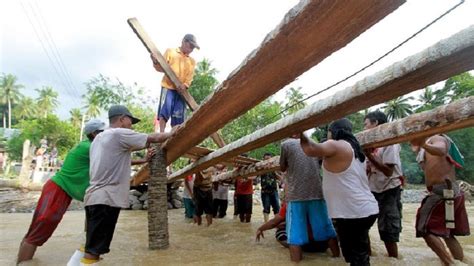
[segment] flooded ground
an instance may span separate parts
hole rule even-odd
[[[170,247],[166,250],[158,251],[150,251],[147,247],[147,211],[122,211],[111,247],[111,252],[105,255],[100,265],[173,265],[190,264],[201,265],[205,264],[224,265],[258,265],[262,264],[285,265],[290,263],[288,250],[280,246],[275,240],[273,231],[267,231],[264,240],[259,243],[255,243],[255,231],[263,220],[260,206],[254,206],[254,216],[251,224],[243,224],[233,219],[231,215],[223,219],[219,219],[209,228],[203,226],[199,227],[185,222],[183,216],[184,209],[169,210]],[[426,245],[423,240],[414,238],[414,217],[418,204],[404,204],[403,231],[399,245],[402,256],[399,260],[386,257],[383,244],[379,239],[375,226],[370,232],[374,253],[370,263],[374,265],[441,265],[440,261],[436,256]],[[84,211],[68,211],[52,237],[44,246],[39,248],[33,260],[21,265],[65,265],[70,256],[82,241],[81,231],[84,224]],[[14,265],[17,249],[21,239],[25,233],[32,217],[32,213],[0,213],[0,265]],[[346,265],[342,258],[331,258],[329,254],[315,254],[305,253],[302,265]],[[469,265],[474,265],[474,236],[458,238],[462,245],[466,256],[465,262]],[[471,232],[474,232],[474,205],[467,203]],[[232,214],[233,208],[229,207],[228,214]]]

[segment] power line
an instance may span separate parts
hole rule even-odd
[[[58,84],[62,84],[66,91],[65,91],[71,98],[71,103],[73,102],[72,99],[73,98],[75,97],[71,92],[68,87],[67,82],[65,82],[65,78],[61,75],[61,73],[58,69],[55,62],[51,56],[43,40],[40,35],[31,18],[25,6],[22,1],[19,1],[26,16],[36,36],[42,47],[42,48],[46,55],[49,61],[59,80]]]
[[[383,55],[357,71],[343,79],[329,86],[324,89],[313,94],[291,105],[283,110],[272,118],[272,119],[282,114],[293,107],[305,101],[326,91],[353,77],[363,71],[370,67],[384,58],[396,50],[422,32],[439,20],[458,7],[463,4],[465,0],[461,0],[461,1],[442,14],[432,21],[419,30],[387,52]]]
[[[53,51],[55,54],[59,63],[59,64],[63,71],[67,81],[69,82],[69,84],[72,88],[75,95],[80,97],[80,93],[78,91],[76,87],[75,87],[67,67],[65,65],[58,48],[57,47],[53,37],[45,20],[40,7],[37,0],[33,2],[36,4],[36,8],[39,14],[40,19],[37,19],[44,25],[45,31],[48,34],[44,36],[49,37],[50,45],[54,48]],[[34,12],[34,9],[30,1],[30,6]]]
[[[285,108],[281,111],[268,119],[265,119],[263,123],[261,123],[265,126],[276,118],[280,117],[282,115],[287,111],[297,105],[332,88],[347,80],[351,78],[370,67],[384,58],[396,50],[419,34],[425,30],[445,16],[454,10],[465,2],[465,0],[461,0],[461,1],[446,11],[429,23],[400,43],[380,57],[368,64],[352,74],[320,91],[317,92]],[[251,128],[249,127],[252,126],[257,129],[261,128],[261,124],[256,125],[254,121],[245,129]]]

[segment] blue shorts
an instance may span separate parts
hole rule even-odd
[[[286,216],[286,229],[288,236],[288,245],[301,245],[309,243],[308,227],[308,223],[310,224],[312,231],[314,241],[323,241],[337,237],[331,220],[329,217],[325,201],[322,199],[320,200],[298,201],[288,202]]]
[[[167,122],[171,116],[171,126],[182,124],[184,122],[185,108],[185,104],[184,100],[178,92],[174,90],[162,88],[166,90],[166,95],[165,100],[162,106],[161,105],[161,110],[158,110],[159,114],[158,116],[161,120],[162,117]]]

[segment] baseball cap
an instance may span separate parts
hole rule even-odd
[[[186,34],[183,39],[183,40],[187,41],[192,44],[195,48],[200,49],[200,47],[197,43],[196,38],[193,34]]]
[[[105,128],[105,123],[98,119],[91,119],[86,123],[84,127],[84,131],[85,135],[88,135],[98,130],[104,130]]]
[[[111,106],[108,111],[108,115],[109,119],[116,116],[121,115],[125,115],[131,118],[132,122],[132,124],[135,124],[141,121],[141,120],[133,116],[130,112],[125,106],[121,105],[113,105],[115,106]]]

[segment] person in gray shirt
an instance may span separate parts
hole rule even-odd
[[[291,261],[299,262],[302,258],[302,245],[309,243],[309,236],[307,228],[308,220],[310,225],[314,241],[325,241],[327,240],[333,256],[338,257],[340,253],[336,233],[331,220],[328,214],[326,203],[323,197],[321,179],[319,172],[319,165],[318,158],[308,157],[301,148],[298,134],[289,139],[281,143],[280,167],[282,171],[286,172],[286,186],[287,192],[285,196],[287,202],[286,227]]]
[[[128,195],[130,187],[131,163],[131,152],[148,147],[150,143],[158,143],[163,142],[170,137],[175,131],[168,133],[155,133],[150,135],[136,132],[131,129],[133,124],[137,123],[141,120],[134,117],[125,106],[115,105],[110,108],[108,112],[110,127],[101,134],[92,142],[90,150],[90,185],[86,191],[84,199],[86,213],[87,227],[85,254],[81,261],[83,264],[92,264],[98,261],[101,255],[109,252],[110,245],[121,208],[128,208]]]

